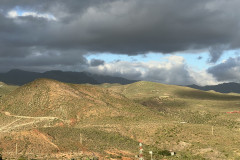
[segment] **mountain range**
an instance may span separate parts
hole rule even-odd
[[[87,72],[77,72],[63,71],[57,70],[47,71],[42,73],[36,72],[25,71],[17,69],[15,69],[5,73],[0,73],[0,81],[11,85],[23,85],[33,81],[36,79],[41,78],[45,78],[52,79],[63,82],[67,83],[82,84],[87,84],[85,83],[92,84],[112,83],[125,84],[129,84],[139,81],[137,80],[129,80],[121,77],[117,77],[104,75],[95,74]],[[186,87],[188,87],[205,91],[209,91],[211,90],[222,93],[240,93],[240,84],[238,83],[231,82],[229,83],[224,83],[216,85],[200,86],[193,84],[194,85],[189,85]]]
[[[224,83],[216,85],[201,86],[195,85],[190,85],[186,86],[188,87],[201,90],[205,91],[209,91],[211,90],[222,93],[240,93],[240,84],[238,83],[231,82],[229,83]]]
[[[21,70],[17,69],[15,69],[5,73],[0,73],[0,81],[6,83],[6,84],[17,85],[23,85],[30,82],[34,81],[35,79],[42,78],[47,78],[57,80],[62,82],[80,84],[88,83],[91,84],[112,83],[127,84],[137,82],[133,80],[124,79],[126,78],[109,76],[94,74],[86,72],[69,72],[71,71],[66,72],[57,70],[49,71],[43,73],[26,71]]]

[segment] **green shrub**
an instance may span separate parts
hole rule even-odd
[[[163,151],[158,151],[158,154],[164,156],[171,156],[171,152],[167,150],[161,150]]]

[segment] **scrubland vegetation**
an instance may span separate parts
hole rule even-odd
[[[110,84],[94,85],[82,85],[68,84],[46,79],[41,79],[20,87],[15,90],[4,93],[0,100],[1,111],[0,116],[0,146],[3,156],[7,156],[15,152],[15,146],[18,142],[18,155],[27,156],[31,154],[46,155],[53,157],[65,156],[69,158],[78,157],[101,157],[107,159],[124,159],[128,158],[133,159],[139,153],[139,140],[143,141],[144,155],[145,159],[150,159],[149,150],[153,151],[153,158],[156,159],[215,159],[240,159],[240,114],[236,113],[231,114],[225,113],[231,111],[240,110],[240,95],[236,94],[222,94],[214,92],[205,92],[185,87],[161,84],[150,82],[138,82],[127,85]],[[171,151],[177,154],[171,157]]]

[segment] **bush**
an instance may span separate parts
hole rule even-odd
[[[20,160],[27,160],[29,158],[22,156],[21,156],[17,159]]]
[[[158,151],[158,154],[164,156],[171,156],[171,152],[167,150],[161,150],[163,151]]]

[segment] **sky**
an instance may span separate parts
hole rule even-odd
[[[43,72],[51,70],[76,71],[79,72],[84,71],[98,74],[122,77],[133,80],[145,80],[168,84],[185,85],[195,84],[200,85],[213,85],[226,82],[240,82],[240,12],[239,8],[240,4],[239,0],[127,0],[40,0],[0,0],[0,72],[7,72],[13,69],[20,69],[28,71]]]

